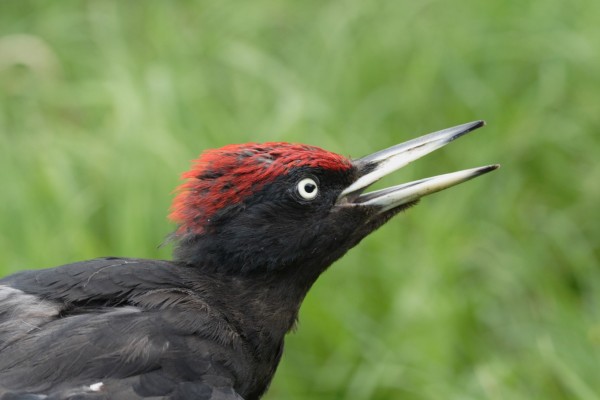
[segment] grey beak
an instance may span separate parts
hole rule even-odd
[[[499,165],[495,164],[456,172],[423,179],[364,194],[361,194],[366,188],[385,176],[430,153],[446,145],[456,139],[484,125],[484,121],[475,121],[436,132],[399,144],[353,161],[358,170],[364,172],[358,179],[343,190],[337,201],[337,205],[356,205],[377,207],[382,212],[417,200],[426,195],[437,192],[497,169]]]

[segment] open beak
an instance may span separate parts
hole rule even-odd
[[[484,125],[484,121],[475,121],[436,132],[399,144],[353,161],[361,176],[345,189],[338,198],[337,204],[341,206],[371,206],[377,208],[379,213],[413,202],[426,195],[437,192],[497,169],[501,165],[495,164],[446,174],[423,179],[363,194],[365,189],[383,177],[432,152],[446,145],[456,139]]]

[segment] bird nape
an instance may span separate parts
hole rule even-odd
[[[400,211],[416,203],[421,197],[447,188],[496,169],[497,164],[437,176],[365,193],[367,188],[382,177],[484,125],[481,120],[427,135],[354,160],[309,145],[278,143],[232,145],[203,153],[183,176],[185,181],[179,188],[169,217],[179,225],[171,237],[175,244],[174,261],[106,257],[43,270],[21,272],[0,280],[0,399],[259,399],[269,386],[282,354],[284,338],[296,321],[301,302],[316,279],[333,262]]]

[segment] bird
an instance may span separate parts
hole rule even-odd
[[[122,399],[223,400],[259,400],[268,389],[282,356],[285,336],[295,326],[302,301],[319,275],[360,241],[402,211],[416,204],[419,199],[497,169],[495,164],[444,174],[369,192],[367,188],[383,177],[485,124],[481,120],[434,132],[354,160],[310,145],[279,142],[235,144],[203,152],[182,176],[183,182],[177,187],[169,217],[177,226],[169,238],[174,244],[172,261],[133,258],[105,257],[44,269],[18,272],[0,280],[0,400]]]

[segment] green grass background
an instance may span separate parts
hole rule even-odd
[[[321,277],[303,304],[298,332],[288,336],[286,352],[267,399],[596,399],[600,397],[600,6],[599,0],[315,1],[59,1],[4,1],[0,2],[0,272],[4,274],[101,256],[169,257],[170,249],[157,247],[173,227],[165,218],[179,175],[202,150],[236,142],[278,140],[310,143],[347,155],[360,156],[425,133],[472,120],[485,119],[489,126],[385,179],[386,184],[497,162],[504,167],[489,175],[431,197],[374,233]]]

